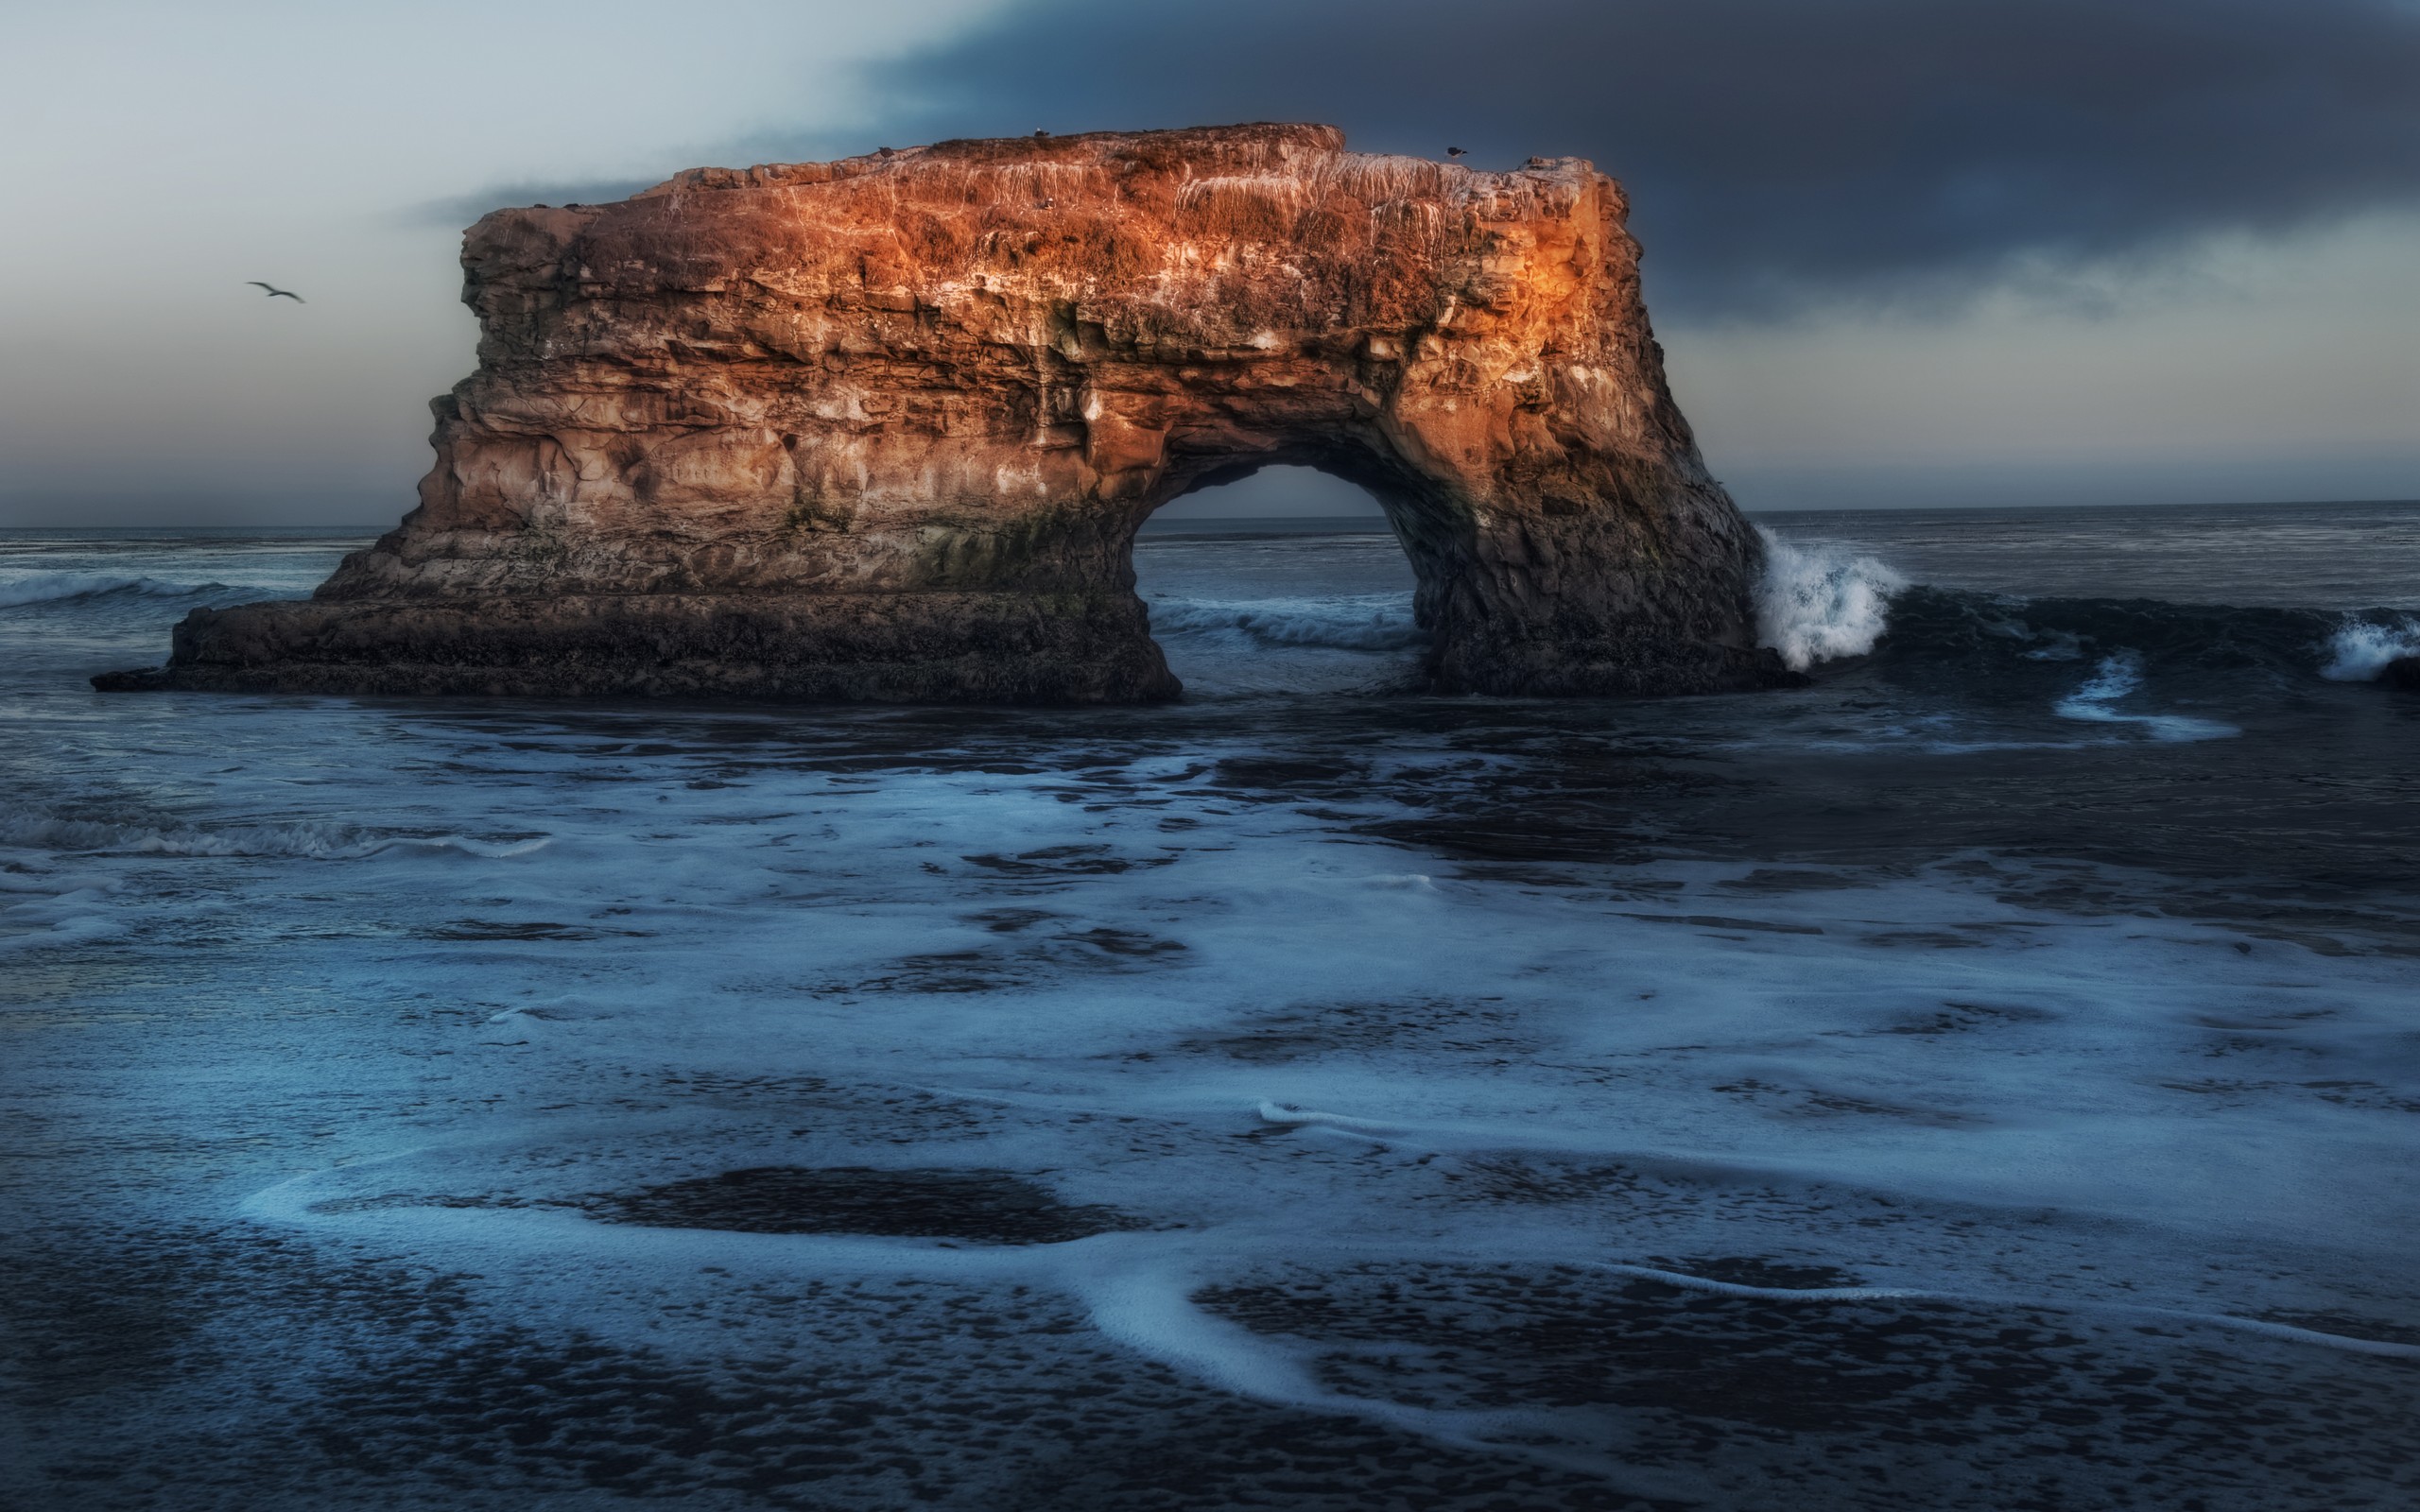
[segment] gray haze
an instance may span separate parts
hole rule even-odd
[[[1751,507],[2420,496],[2420,8],[2388,0],[1545,0],[1461,8],[1426,0],[1233,0],[1219,5],[938,0],[882,8],[802,3],[398,7],[102,5],[7,16],[11,89],[0,94],[0,151],[12,190],[0,280],[0,523],[391,521],[426,464],[424,403],[470,368],[472,325],[456,301],[458,228],[494,204],[608,198],[692,164],[832,155],[945,136],[1270,119],[1334,120],[1363,148],[1437,155],[1450,143],[1495,167],[1535,154],[1588,156],[1626,181],[1675,386],[1716,471]],[[303,306],[244,286],[257,277],[305,294]]]

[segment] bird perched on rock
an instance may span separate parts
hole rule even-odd
[[[268,284],[258,281],[247,281],[252,285],[266,290],[266,297],[271,298],[282,297],[293,300],[297,302],[307,302],[299,295],[292,292],[275,287]]]
[[[1449,159],[1458,159],[1468,154],[1465,149],[1459,146],[1448,146],[1446,153]]]

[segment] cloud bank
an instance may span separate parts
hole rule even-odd
[[[1135,4],[1131,0],[1025,0],[972,29],[876,69],[888,141],[1285,118],[1337,121],[1362,148],[1435,155],[1456,144],[1480,166],[1509,166],[1532,154],[1587,156],[1629,184],[1659,307],[1693,316],[1769,315],[1836,300],[1957,296],[2012,282],[2089,276],[2167,256],[2220,234],[2282,234],[2420,202],[2420,9],[2405,0],[1288,0]]]

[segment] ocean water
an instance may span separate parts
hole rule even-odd
[[[31,1508],[2398,1508],[2420,1486],[2420,699],[2369,680],[2420,640],[2420,506],[1776,516],[1764,629],[1815,682],[1777,694],[1618,704],[1426,697],[1401,553],[1372,522],[1167,522],[1146,533],[1137,567],[1186,701],[1142,711],[810,709],[93,695],[88,674],[154,661],[190,607],[306,592],[356,540],[334,533],[8,532],[0,556],[0,1504]]]

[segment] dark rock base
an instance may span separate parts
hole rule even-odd
[[[167,665],[95,676],[100,691],[182,690],[306,694],[575,697],[665,697],[773,701],[1070,705],[1149,703],[1176,697],[1183,690],[1150,636],[1147,609],[1132,593],[892,593],[785,597],[729,595],[599,595],[450,600],[317,599],[195,610],[176,629]],[[1436,691],[1523,696],[1651,696],[1735,691],[1791,683],[1772,652],[1652,639],[1583,643],[1463,638],[1432,655],[1429,671]]]
[[[783,598],[714,595],[593,595],[472,600],[310,600],[196,610],[176,628],[170,661],[164,668],[106,674],[92,680],[101,691],[178,690],[382,695],[682,697],[793,701],[1051,704],[1138,703],[1173,698],[1182,689],[1148,635],[1144,607],[1134,597],[1009,593],[881,593]]]

